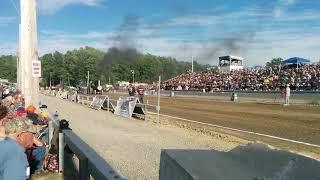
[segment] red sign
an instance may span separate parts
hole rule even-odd
[[[33,60],[35,61],[32,61],[32,71],[33,77],[37,77],[40,78],[41,76],[41,62],[37,60]]]

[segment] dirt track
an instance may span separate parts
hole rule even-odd
[[[210,98],[197,97],[161,97],[161,114],[164,114],[192,120],[202,122],[234,128],[266,134],[299,141],[320,145],[320,106],[298,105],[287,107],[280,105],[245,102],[238,102],[234,103]],[[152,96],[145,96],[145,103],[148,99],[149,104],[156,104],[156,97]],[[117,98],[121,94],[108,94],[113,98]]]
[[[149,180],[158,179],[160,159],[160,154],[162,149],[201,149],[227,151],[241,144],[248,143],[248,141],[239,138],[219,133],[215,133],[212,137],[204,134],[192,131],[188,131],[171,125],[160,125],[132,119],[128,119],[116,116],[110,113],[103,111],[97,111],[73,102],[63,100],[53,97],[41,96],[41,100],[48,106],[50,112],[58,111],[60,117],[70,121],[70,126],[78,135],[104,158],[123,175],[129,179],[138,180]]]

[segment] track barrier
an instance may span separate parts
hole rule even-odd
[[[71,162],[78,170],[73,177],[73,178],[81,180],[90,180],[90,176],[94,179],[105,180],[126,180],[118,172],[95,151],[70,129],[64,129],[60,126],[60,122],[57,112],[52,116],[50,116],[49,123],[49,147],[52,147],[52,140],[55,132],[59,132],[59,172],[65,176],[66,169],[73,169],[68,166],[67,168],[65,165],[72,160],[73,155],[75,155],[80,163],[76,164]]]
[[[125,116],[123,117],[131,118],[133,113],[133,115],[143,116],[144,119],[146,119],[146,115],[148,114],[148,111],[154,111],[158,113],[156,114],[160,113],[160,106],[154,105],[149,104],[149,103],[145,104],[141,103],[140,102],[137,97],[120,97],[118,100],[109,98],[109,97],[104,95],[90,96],[82,95],[78,95],[77,99],[77,103],[79,104],[86,105],[92,108],[97,110],[102,109],[113,112],[117,115],[122,115],[119,111],[120,108],[121,110],[121,106],[124,102],[124,101],[128,102],[130,101],[134,102],[133,112],[129,113],[127,112]],[[118,112],[116,112],[117,106],[119,106],[118,108]],[[125,108],[129,108],[129,105],[128,107]],[[122,108],[124,108],[123,105]]]
[[[212,150],[185,150],[181,149],[177,150],[162,150],[161,155],[159,180],[197,180],[201,179],[230,180],[261,180],[265,179],[280,180],[288,180],[319,179],[320,175],[319,169],[320,167],[320,162],[316,160],[289,152],[274,149],[262,144],[250,144],[239,146],[227,152],[223,152]]]

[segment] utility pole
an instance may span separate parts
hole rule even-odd
[[[21,19],[20,38],[20,67],[21,71],[20,72],[22,88],[21,86],[25,99],[25,106],[32,105],[37,106],[39,102],[39,77],[34,77],[32,70],[33,60],[38,60],[37,41],[37,37],[36,14],[36,0],[20,0]]]
[[[21,35],[20,28],[20,23],[19,25],[19,36],[18,34],[19,38],[19,44],[18,44],[19,46],[17,50],[17,85],[18,89],[22,91],[21,82],[21,67],[20,63],[21,65],[20,59],[20,55],[21,51],[20,53],[21,47],[20,49],[21,44],[20,39],[21,38],[20,33]]]
[[[70,83],[70,77],[68,72],[68,82],[69,88],[71,86]]]
[[[49,76],[50,74],[49,80],[50,78],[50,91],[52,88],[52,72],[50,72],[50,73]]]
[[[21,22],[19,25],[19,52],[18,56],[19,54],[19,64],[17,68],[17,72],[18,70],[17,74],[19,74],[19,87],[23,95],[25,93],[24,91],[25,83],[23,78],[24,70],[24,61],[22,61],[21,56]]]
[[[160,100],[161,86],[161,76],[159,76],[158,87],[158,92],[157,107],[156,106],[157,113],[157,123],[160,123]]]
[[[194,70],[194,58],[192,54],[192,67],[191,71],[193,74]]]
[[[90,77],[90,71],[88,71],[87,74],[87,94],[90,94],[90,89],[89,85],[90,81],[89,83]]]
[[[90,71],[88,71],[87,74],[87,87],[89,87],[90,79]]]
[[[132,76],[132,84],[136,83],[135,82],[135,74],[134,70],[131,70]]]

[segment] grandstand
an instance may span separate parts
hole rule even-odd
[[[165,81],[163,85],[166,90],[176,90],[182,88],[182,90],[199,90],[206,89],[207,92],[214,91],[236,90],[245,91],[280,91],[287,84],[289,84],[292,90],[301,91],[320,91],[320,63],[315,63],[313,64],[304,64],[297,68],[292,68],[288,66],[258,67],[260,68],[247,68],[240,70],[222,71],[224,72],[216,71],[186,73]]]

